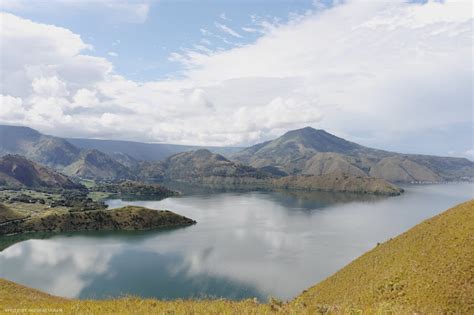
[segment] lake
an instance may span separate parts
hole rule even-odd
[[[39,235],[37,239],[26,239],[22,236],[6,240],[14,244],[0,251],[0,277],[4,278],[60,296],[80,298],[103,298],[121,296],[128,294],[166,299],[177,298],[221,298],[238,299],[254,297],[264,302],[271,296],[286,300],[294,297],[302,291],[329,276],[377,244],[397,235],[420,222],[450,207],[474,197],[474,185],[467,183],[406,186],[406,193],[397,197],[377,197],[324,193],[254,192],[195,192],[158,201],[122,200],[107,200],[111,208],[131,204],[157,209],[168,209],[196,220],[198,224],[184,228],[139,232],[97,232]]]

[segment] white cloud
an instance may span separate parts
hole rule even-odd
[[[365,139],[364,144],[383,147],[387,144],[424,141],[416,136],[441,126],[453,126],[472,122],[472,20],[469,3],[448,1],[417,4],[395,1],[389,3],[350,1],[331,8],[297,17],[284,24],[269,23],[263,35],[254,43],[222,51],[211,51],[202,44],[190,50],[171,53],[169,58],[184,67],[183,79],[138,83],[114,74],[111,63],[105,59],[88,55],[90,48],[79,36],[65,29],[32,22],[7,14],[3,15],[2,39],[5,70],[1,82],[1,94],[10,104],[7,110],[0,112],[0,121],[30,125],[44,131],[65,135],[122,138],[150,141],[228,145],[248,144],[274,137],[287,130],[308,125],[326,129],[351,139]],[[461,148],[448,148],[462,153],[469,144]],[[52,114],[40,113],[50,105]],[[208,30],[202,29],[203,36],[213,35]],[[22,109],[13,111],[11,103]],[[73,124],[63,123],[69,119]],[[433,148],[442,144],[434,143]]]
[[[472,159],[474,158],[474,148],[470,149],[469,149],[463,154],[466,156],[467,156]]]
[[[216,28],[217,28],[223,32],[230,35],[234,37],[241,38],[243,37],[238,33],[229,27],[224,24],[216,22],[215,23]]]
[[[32,86],[33,90],[38,96],[53,97],[63,97],[68,95],[69,93],[66,86],[66,83],[60,80],[56,75],[52,77],[42,77],[34,78],[32,82]]]
[[[107,54],[112,57],[118,57],[118,54],[115,52],[108,52]]]
[[[253,33],[259,32],[258,31],[258,29],[250,27],[242,27],[241,29],[246,32]]]

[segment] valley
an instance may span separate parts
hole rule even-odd
[[[91,282],[62,297],[85,299],[91,298],[120,296],[123,292],[163,299],[199,297],[205,304],[208,296],[237,300],[256,298],[250,305],[277,311],[294,309],[302,312],[310,305],[311,309],[331,310],[326,302],[298,292],[315,282],[322,280],[376,244],[384,241],[455,203],[470,198],[473,162],[463,159],[399,154],[367,148],[313,128],[305,128],[289,132],[278,139],[238,151],[224,151],[226,156],[200,148],[146,160],[137,159],[124,152],[111,152],[110,143],[106,153],[96,147],[102,142],[93,141],[95,148],[79,148],[62,139],[43,135],[29,128],[0,126],[0,130],[8,129],[8,141],[0,145],[0,262],[6,269],[0,276],[14,281],[26,269],[17,267],[19,262],[8,253],[20,250],[25,255],[37,255],[38,245],[51,247],[51,253],[64,253],[61,259],[72,261],[77,257],[94,256],[93,260],[107,265],[107,276],[89,264],[73,263],[60,273],[55,264],[45,268],[57,271],[54,283],[72,274],[79,278],[87,274]],[[39,264],[29,265],[30,275],[22,275],[27,281],[22,283],[57,295],[56,287],[36,280]],[[374,300],[356,307],[382,309],[389,297],[383,295],[380,306]],[[330,300],[331,305],[359,305],[351,300]],[[2,286],[13,290],[27,290],[5,281]],[[404,309],[406,303],[394,300],[393,309]],[[277,296],[268,304],[258,304],[268,300],[268,296]],[[149,266],[163,271],[155,276]],[[164,287],[152,287],[157,284],[175,283]],[[124,280],[128,273],[137,280]]]

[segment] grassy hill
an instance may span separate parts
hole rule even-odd
[[[0,224],[0,235],[15,234],[33,232],[62,232],[96,230],[146,230],[164,227],[168,227],[185,226],[195,224],[195,221],[167,210],[154,210],[142,207],[134,206],[127,206],[121,208],[106,210],[74,211],[57,208],[46,210],[31,216],[22,221],[18,221],[7,224]]]
[[[42,188],[54,188],[75,189],[82,188],[82,186],[71,181],[70,179],[48,167],[44,166],[18,155],[12,155],[8,154],[0,158],[0,186],[19,187]]]
[[[474,200],[471,200],[423,222],[401,235],[378,246],[357,259],[332,276],[306,291],[293,301],[292,305],[299,305],[310,308],[347,309],[379,309],[386,308],[401,312],[411,312],[431,314],[442,313],[468,314],[474,312]]]
[[[272,187],[294,190],[318,191],[341,192],[386,195],[393,196],[400,195],[404,190],[382,179],[364,176],[353,176],[345,174],[336,174],[332,173],[317,176],[313,175],[309,175],[287,176],[271,180]]]
[[[59,298],[4,280],[0,280],[0,304],[5,310],[11,308],[47,308],[62,309],[64,313],[107,314],[125,313],[132,314],[270,314],[274,313],[291,314],[346,313],[415,314],[442,314],[446,313],[469,314],[474,311],[474,251],[472,246],[474,237],[474,199],[421,223],[403,234],[380,245],[358,258],[335,274],[313,287],[307,290],[290,302],[284,303],[273,300],[266,304],[260,304],[252,300],[248,300],[237,302],[225,300],[186,300],[162,301],[151,299],[127,298],[98,301],[88,300],[83,301]]]
[[[289,174],[323,175],[330,173],[343,173],[358,176],[366,175],[387,180],[391,182],[434,182],[465,179],[474,177],[474,163],[468,159],[460,158],[395,153],[366,147],[335,136],[323,130],[319,130],[309,127],[293,130],[286,133],[279,138],[252,146],[232,155],[231,159],[257,168],[269,166],[273,166]]]
[[[267,178],[270,175],[264,171],[259,170],[249,166],[239,164],[231,161],[219,154],[213,153],[205,149],[200,149],[194,151],[179,153],[168,158],[164,161],[149,163],[143,166],[140,175],[143,178],[155,178],[160,177],[167,180],[192,182],[197,183],[215,183],[242,182],[242,179],[254,180]]]
[[[26,157],[36,162],[53,167],[63,167],[75,161],[80,153],[79,149],[63,139],[42,134],[35,130],[27,127],[0,125],[0,156],[8,154],[18,154]]]
[[[24,218],[26,216],[25,215],[0,203],[0,223],[2,223],[8,221]]]
[[[68,175],[88,179],[121,179],[133,177],[129,169],[107,155],[97,150],[89,150],[81,153],[80,157],[73,163],[64,168],[63,172]]]

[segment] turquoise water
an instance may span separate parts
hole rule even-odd
[[[156,209],[168,209],[197,220],[198,224],[184,228],[142,232],[98,232],[43,235],[38,239],[20,240],[0,252],[0,277],[4,278],[60,296],[83,298],[105,298],[130,294],[156,298],[222,297],[232,299],[255,297],[263,301],[272,296],[282,299],[290,299],[305,289],[330,275],[377,244],[397,235],[423,220],[463,201],[473,198],[473,184],[462,183],[405,187],[407,192],[401,196],[388,198],[322,193],[235,192],[210,193],[202,192],[156,201],[135,201],[107,200],[111,207],[133,204]]]

